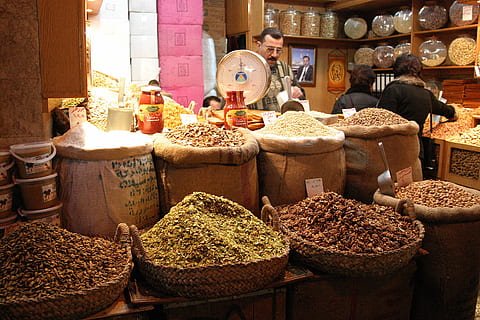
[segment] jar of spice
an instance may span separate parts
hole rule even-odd
[[[267,4],[264,11],[264,28],[271,27],[279,28],[279,10],[275,8],[273,8],[273,6],[269,4]]]
[[[389,36],[393,34],[395,30],[394,26],[393,17],[392,15],[386,13],[382,13],[376,16],[375,16],[372,22],[372,29],[375,34],[380,37],[384,37]]]
[[[321,15],[320,32],[320,37],[327,38],[337,38],[338,36],[339,21],[338,17],[336,13],[330,9],[328,9]]]
[[[357,16],[353,16],[346,20],[346,21],[344,25],[344,29],[345,35],[352,39],[359,39],[364,37],[367,32],[367,22],[362,18]]]
[[[373,56],[373,61],[375,66],[379,68],[388,68],[392,66],[394,62],[394,48],[386,43],[379,43],[379,45],[375,48]]]
[[[320,33],[320,16],[319,12],[310,7],[308,10],[303,13],[301,23],[301,35],[303,36],[307,36],[318,37]]]
[[[426,1],[424,6],[419,10],[418,17],[418,22],[421,28],[428,30],[440,29],[440,28],[444,27],[448,20],[448,15],[446,10],[442,5],[438,5],[436,1]]]
[[[451,62],[456,65],[467,65],[471,64],[475,61],[476,47],[476,41],[469,35],[461,35],[453,40],[450,44],[448,48],[448,56]]]
[[[301,25],[302,13],[298,10],[296,10],[291,4],[287,9],[280,11],[280,30],[286,35],[290,35],[297,36],[301,34]]]
[[[449,16],[450,20],[454,26],[463,26],[472,24],[476,22],[478,18],[479,12],[479,5],[475,4],[471,4],[459,3],[458,1],[454,1],[451,5],[449,9]]]
[[[164,122],[163,119],[163,114],[164,100],[162,96],[160,87],[154,86],[146,86],[142,87],[137,116],[137,120],[138,126],[142,133],[149,134],[159,133],[163,131]]]
[[[367,45],[363,45],[355,52],[354,56],[354,60],[355,64],[360,64],[367,65],[371,67],[375,66],[374,65],[373,60],[374,49],[371,48]]]
[[[394,27],[397,32],[400,33],[410,33],[412,28],[412,12],[410,8],[408,7],[401,7],[400,10],[396,12],[393,18]]]
[[[409,40],[402,40],[394,49],[394,59],[395,61],[397,57],[403,54],[411,54],[411,46],[410,42],[407,41]]]

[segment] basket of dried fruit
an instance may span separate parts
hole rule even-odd
[[[105,309],[117,299],[126,287],[133,266],[131,252],[129,230],[126,224],[118,225],[114,241],[96,237],[89,237],[68,231],[48,223],[32,222],[19,227],[0,241],[0,318],[9,319],[80,319]]]
[[[225,198],[201,192],[196,192],[187,196],[175,206],[149,230],[141,234],[135,226],[130,227],[133,243],[133,255],[136,267],[141,275],[152,288],[173,295],[195,298],[219,297],[250,292],[260,289],[269,283],[284,275],[289,253],[289,245],[287,239],[239,204]]]
[[[289,238],[292,258],[318,271],[345,276],[363,277],[382,276],[393,272],[408,264],[420,248],[424,234],[423,224],[414,218],[413,204],[404,199],[395,209],[389,207],[376,205],[367,205],[355,200],[347,199],[333,192],[325,192],[290,205],[285,205],[274,207],[269,204],[268,198],[264,197],[264,206],[261,211],[268,211],[271,216],[278,215],[281,231]]]

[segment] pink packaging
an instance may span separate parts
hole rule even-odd
[[[166,86],[170,87],[175,86],[197,86],[203,83],[203,77],[202,56],[162,56],[160,59],[160,69],[161,67],[160,76],[162,87]]]
[[[195,114],[202,107],[204,91],[203,85],[199,86],[185,87],[169,87],[162,84],[162,90],[172,94],[174,100],[185,107],[189,106],[190,101],[196,101]]]
[[[160,57],[167,56],[202,56],[202,25],[184,25],[158,24],[158,47]]]
[[[198,0],[171,0],[169,1],[158,1],[157,11],[158,15],[158,20],[160,24],[174,24],[203,25],[203,2]]]

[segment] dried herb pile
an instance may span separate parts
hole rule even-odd
[[[207,147],[240,147],[246,143],[245,137],[238,130],[227,130],[221,129],[213,125],[206,123],[192,123],[178,126],[166,133],[165,136],[167,138],[173,143],[186,146],[206,148]]]
[[[201,192],[196,192],[187,196],[175,206],[153,227],[141,236],[144,247],[149,256],[155,263],[175,267],[191,267],[211,265],[220,265],[232,263],[249,262],[281,256],[286,251],[287,245],[281,236],[249,211],[231,200]]]
[[[37,299],[42,297],[90,288],[109,281],[121,273],[127,262],[128,257],[118,244],[101,238],[93,238],[70,232],[48,223],[38,222],[33,222],[21,226],[0,241],[0,303],[6,303],[20,299]]]
[[[355,200],[347,199],[333,192],[326,192],[319,195],[305,199],[294,204],[275,207],[277,208],[282,225],[301,237],[323,248],[354,253],[379,253],[399,248],[415,241],[418,237],[418,231],[409,217],[402,216],[389,207],[377,205],[367,205]]]

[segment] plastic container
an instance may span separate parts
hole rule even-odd
[[[363,46],[357,50],[354,55],[354,60],[355,64],[360,64],[367,65],[371,67],[375,66],[374,65],[373,59],[374,49],[371,48],[367,46]]]
[[[19,177],[24,179],[40,177],[50,175],[53,171],[52,160],[56,154],[56,149],[52,142],[48,141],[41,142],[34,142],[14,145],[10,146],[10,151],[15,159],[17,169],[17,173]]]
[[[248,128],[248,122],[247,113],[248,109],[244,102],[243,91],[227,91],[227,95],[226,102],[224,109],[224,125],[226,129],[232,129],[235,127],[239,127]]]
[[[477,22],[479,13],[479,5],[473,4],[467,4],[459,3],[458,1],[454,1],[451,5],[449,9],[449,17],[452,25],[457,26],[463,26],[472,24]]]
[[[320,37],[325,38],[336,38],[338,37],[339,29],[339,20],[337,15],[336,12],[332,11],[331,9],[327,9],[321,16],[320,31]]]
[[[142,133],[149,134],[162,133],[164,125],[163,114],[164,100],[162,96],[160,87],[154,86],[146,86],[142,88],[142,92],[140,97],[137,118],[138,126]]]
[[[280,30],[286,35],[293,35],[293,36],[301,34],[301,25],[302,13],[298,10],[296,10],[291,4],[287,9],[280,11]]]
[[[364,18],[354,16],[346,20],[344,24],[344,31],[346,36],[352,39],[359,39],[364,37],[367,32],[367,23]]]
[[[301,21],[301,35],[303,36],[307,36],[318,37],[320,33],[320,23],[321,17],[319,12],[310,7],[308,10],[303,13]]]
[[[264,11],[264,28],[271,27],[279,28],[279,10],[275,8],[273,8],[273,6],[269,4],[267,4]]]
[[[385,43],[380,43],[375,49],[374,51],[373,58],[374,65],[379,68],[388,68],[392,66],[394,62],[394,48],[391,46]]]
[[[396,60],[398,56],[402,55],[403,54],[411,54],[411,43],[406,40],[402,41],[394,48],[394,60]]]
[[[62,213],[63,203],[58,204],[58,205],[44,209],[36,210],[29,210],[18,208],[18,214],[25,219],[24,220],[28,222],[39,221],[52,224],[60,227],[62,226],[61,219]]]
[[[14,213],[4,218],[0,218],[0,239],[4,238],[7,235],[11,232],[17,227],[19,226],[18,217],[16,213]]]
[[[424,6],[419,10],[418,17],[418,22],[421,28],[426,30],[430,30],[439,29],[445,26],[448,21],[448,13],[444,6],[438,5],[436,1],[426,1]]]
[[[9,185],[4,185],[0,186],[0,218],[3,218],[12,214],[13,210],[13,205],[14,191],[15,185],[13,184],[7,184]]]
[[[432,37],[422,43],[419,47],[419,57],[422,63],[426,66],[432,67],[441,65],[445,60],[447,56],[447,49],[444,43],[436,38]]]
[[[0,186],[3,185],[10,184],[12,181],[12,175],[14,168],[15,163],[12,157],[10,152],[6,150],[0,150]]]
[[[412,12],[410,8],[406,7],[403,7],[393,15],[393,22],[395,30],[399,33],[410,33],[412,29]]]
[[[384,37],[392,35],[395,31],[394,24],[393,16],[390,14],[383,13],[374,17],[372,21],[372,30],[376,35],[380,37]]]
[[[474,63],[475,59],[476,51],[476,41],[471,37],[467,35],[462,35],[452,41],[449,46],[448,51],[448,56],[451,62],[456,65],[468,65]]]
[[[19,184],[23,207],[28,210],[36,210],[48,208],[57,205],[59,202],[57,192],[57,173],[48,176],[30,179],[16,179],[16,184]]]

